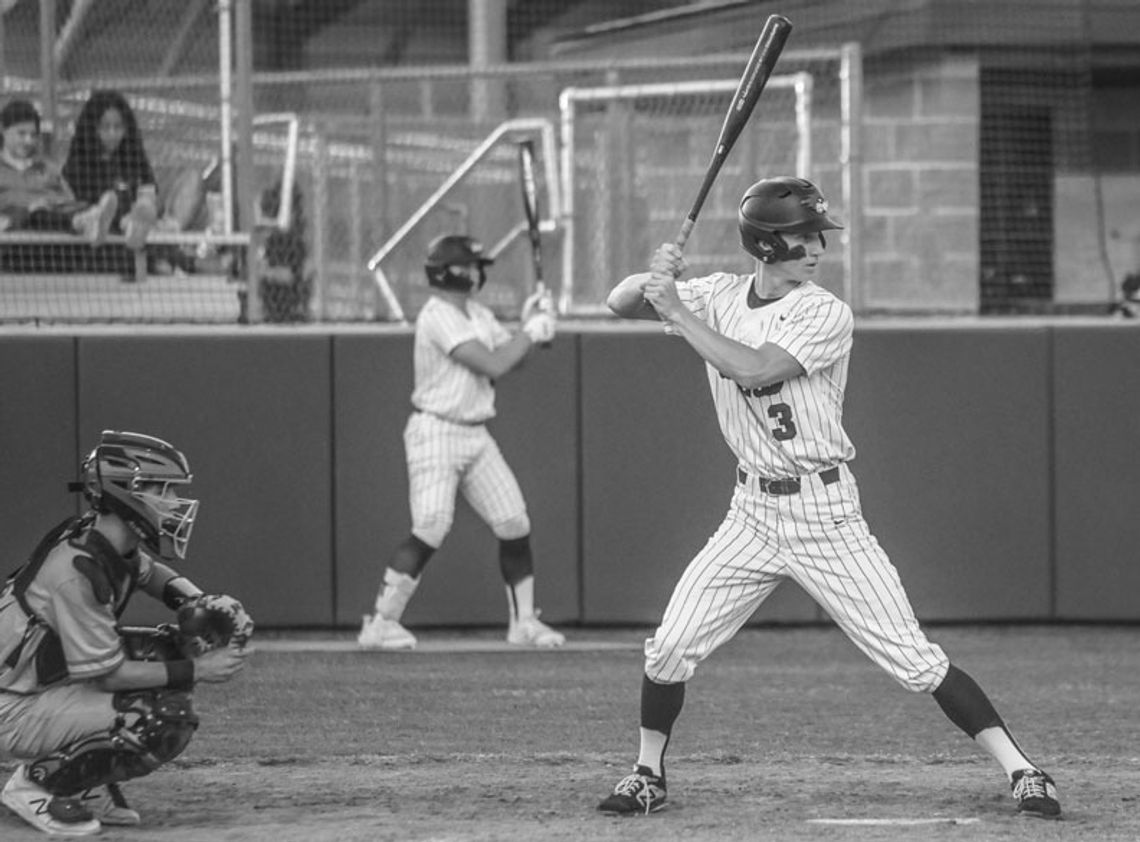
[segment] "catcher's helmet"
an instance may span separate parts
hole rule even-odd
[[[191,483],[192,477],[186,457],[167,442],[144,434],[104,430],[98,444],[82,462],[80,481],[72,486],[74,490],[81,490],[97,512],[116,514],[136,533],[149,551],[163,558],[183,559],[199,504],[197,500],[167,494],[170,488]],[[157,489],[144,486],[157,485]]]
[[[484,248],[482,244],[469,236],[461,235],[444,235],[433,240],[429,247],[425,265],[425,271],[430,285],[444,289],[467,292],[474,286],[474,282],[467,276],[452,272],[449,267],[455,265],[467,266],[474,265],[478,270],[478,286],[481,290],[486,280],[485,267],[495,262],[484,255]]]
[[[821,237],[824,230],[841,229],[842,225],[828,214],[828,203],[817,187],[808,180],[794,177],[780,176],[761,180],[749,187],[742,198],[739,209],[739,225],[742,245],[746,251],[766,263],[771,263],[797,259],[803,256],[802,249],[789,250],[782,234],[799,234],[819,232]]]

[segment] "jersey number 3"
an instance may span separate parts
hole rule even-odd
[[[779,441],[784,441],[794,438],[797,434],[797,429],[792,417],[791,407],[785,403],[774,403],[768,407],[767,414],[773,421],[772,433],[774,438]]]

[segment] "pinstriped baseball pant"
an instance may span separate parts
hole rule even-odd
[[[501,540],[517,539],[530,533],[530,524],[524,499],[516,477],[507,464],[497,444],[484,425],[461,425],[424,413],[412,413],[405,428],[404,438],[409,480],[409,494],[413,534],[430,546],[438,548],[450,530],[454,519],[457,491],[462,493],[476,512]]]
[[[826,486],[817,474],[803,479],[799,494],[776,495],[763,492],[753,476],[737,484],[727,515],[712,537],[687,567],[675,587],[659,627],[645,643],[645,673],[660,684],[690,680],[698,664],[732,637],[785,578],[797,582],[869,658],[904,686],[916,692],[932,692],[945,676],[950,662],[941,648],[927,639],[918,622],[897,573],[862,517],[857,483],[845,464],[837,482]]]

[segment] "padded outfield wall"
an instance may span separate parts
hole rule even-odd
[[[411,385],[411,335],[406,329],[363,327],[349,330],[291,329],[96,331],[13,330],[0,335],[0,548],[7,569],[17,567],[45,529],[77,508],[66,488],[78,460],[104,427],[134,429],[168,438],[189,453],[202,505],[185,570],[205,588],[242,597],[262,627],[352,627],[371,603],[385,559],[409,527],[402,439]],[[1140,329],[1129,323],[1012,320],[963,324],[869,323],[857,327],[846,410],[866,515],[898,568],[922,620],[1139,621],[1140,521],[1135,515],[1140,459],[1135,361],[1140,359]],[[733,462],[719,436],[700,362],[684,343],[651,326],[610,325],[564,329],[554,345],[498,384],[500,416],[491,427],[529,498],[543,617],[557,624],[654,623],[676,578],[720,520],[732,489]],[[463,503],[452,534],[431,564],[407,616],[408,625],[502,625],[506,606],[492,538]],[[796,587],[788,583],[755,615],[754,622],[811,622],[825,619]],[[158,620],[163,608],[136,609],[128,620]]]

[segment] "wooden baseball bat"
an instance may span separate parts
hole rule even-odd
[[[675,244],[680,248],[684,247],[691,233],[704,202],[726,158],[747,122],[766,84],[790,34],[792,25],[788,19],[780,15],[772,14],[767,20],[744,70],[725,118],[702,183],[690,210],[675,240]]]

